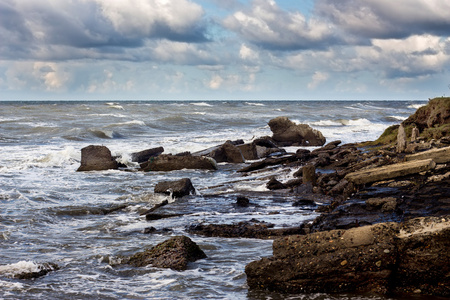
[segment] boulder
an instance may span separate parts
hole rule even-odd
[[[190,179],[188,178],[184,178],[176,181],[165,181],[157,183],[154,189],[155,194],[156,193],[161,193],[169,195],[172,195],[173,198],[180,198],[187,195],[194,194],[195,194],[195,189]]]
[[[271,178],[267,184],[266,183],[266,188],[270,190],[275,190],[286,189],[286,186],[282,183],[276,179],[275,178]]]
[[[238,145],[237,147],[240,151],[245,160],[255,160],[259,158],[258,156],[257,147],[254,143],[245,143],[247,144]]]
[[[169,171],[185,169],[196,169],[215,170],[217,169],[217,165],[215,160],[211,158],[199,156],[185,155],[181,156],[175,155],[165,155],[163,154],[156,157],[150,159],[148,162],[141,164],[141,170],[148,172],[149,171]]]
[[[164,152],[164,148],[162,147],[156,147],[158,148],[153,148],[144,150],[139,152],[132,153],[131,156],[132,161],[135,162],[142,163],[147,161],[152,157],[158,156]]]
[[[252,262],[246,266],[247,282],[251,289],[262,288],[285,293],[325,293],[348,292],[389,294],[393,292],[406,293],[416,293],[420,290],[422,294],[448,297],[450,293],[449,261],[450,257],[450,221],[448,217],[432,217],[413,219],[401,224],[392,222],[354,228],[346,230],[334,230],[279,238],[273,242],[273,256]]]
[[[273,133],[272,139],[278,144],[282,146],[321,146],[325,144],[326,140],[320,131],[313,129],[307,124],[296,124],[290,120],[286,117],[277,117],[277,118],[270,120],[268,124],[270,128]]]
[[[231,141],[226,141],[223,145],[216,149],[212,151],[209,155],[211,157],[216,161],[219,162],[239,163],[243,163],[245,161],[243,156],[241,152],[238,147],[234,145]]]
[[[111,151],[105,146],[91,145],[81,149],[81,164],[77,171],[96,171],[112,169],[118,169],[118,163],[112,158]]]
[[[143,267],[149,265],[159,268],[169,268],[180,271],[187,269],[189,262],[193,262],[199,259],[202,259],[207,257],[205,253],[201,250],[199,246],[189,238],[185,236],[177,236],[165,241],[152,248],[136,254],[125,260],[128,264],[138,267]]]

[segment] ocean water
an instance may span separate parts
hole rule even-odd
[[[286,116],[297,123],[305,123],[321,131],[329,142],[336,140],[349,143],[376,139],[388,126],[401,122],[427,102],[407,101],[277,101],[257,102],[235,101],[187,102],[138,102],[72,101],[68,102],[0,102],[0,299],[388,299],[379,296],[311,294],[291,295],[248,290],[244,270],[247,263],[272,254],[272,241],[238,238],[208,238],[186,233],[186,227],[198,223],[230,223],[255,219],[273,223],[278,227],[298,225],[312,220],[318,215],[310,209],[292,206],[293,197],[276,197],[264,192],[269,177],[275,174],[280,181],[288,180],[296,170],[289,171],[274,169],[244,177],[235,171],[244,166],[221,163],[217,171],[186,170],[167,172],[127,172],[116,170],[96,172],[75,172],[80,165],[81,149],[89,145],[105,145],[126,164],[132,168],[139,166],[131,162],[130,153],[161,146],[165,148],[165,153],[195,152],[231,140],[242,139],[246,142],[271,133],[267,123],[276,116]],[[138,268],[117,264],[118,256],[136,253],[176,235],[187,235],[203,249],[208,258],[192,263],[185,272],[150,267]],[[139,213],[169,198],[152,192],[158,181],[179,179],[190,177],[198,195],[172,200],[163,210],[184,214],[180,217],[148,222]],[[15,274],[36,270],[45,262],[54,262],[61,268],[35,280],[14,279]],[[233,205],[237,196],[253,191],[260,193],[250,194],[250,208],[238,208]],[[147,227],[169,230],[153,234],[143,234]],[[108,214],[102,212],[120,206],[127,207]]]

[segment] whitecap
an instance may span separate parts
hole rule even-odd
[[[424,106],[426,106],[426,104],[412,104],[407,107],[409,108],[418,110],[416,109],[418,109]]]
[[[111,108],[122,110],[124,110],[123,106],[122,106],[117,103],[109,102],[111,103],[106,103],[106,105],[107,105]]]
[[[194,102],[189,104],[192,104],[190,105],[201,106],[211,107],[214,106],[210,104],[205,102]]]
[[[265,104],[261,103],[247,102],[244,104],[251,106],[267,106]]]

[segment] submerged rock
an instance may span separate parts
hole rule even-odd
[[[57,264],[53,263],[36,263],[29,261],[22,261],[17,263],[3,266],[0,266],[0,274],[9,277],[19,279],[34,279],[39,277],[44,276],[50,272],[58,270],[61,268]]]
[[[125,263],[138,267],[143,267],[149,265],[160,268],[169,268],[180,271],[187,269],[189,262],[193,262],[207,257],[205,253],[201,250],[199,246],[189,238],[185,236],[177,236],[165,241],[152,248],[136,254],[127,259]]]
[[[111,152],[108,148],[104,146],[95,145],[91,145],[81,149],[81,164],[77,171],[96,171],[114,169],[118,169],[118,163],[112,158]]]
[[[320,131],[313,129],[307,124],[296,124],[290,120],[286,117],[277,117],[277,118],[270,120],[268,124],[270,128],[273,133],[273,140],[277,143],[283,146],[321,146],[325,144],[326,140]]]

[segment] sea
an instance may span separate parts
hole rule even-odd
[[[304,222],[311,222],[318,214],[309,207],[294,207],[295,196],[278,197],[266,191],[266,183],[272,175],[282,182],[292,179],[295,171],[276,168],[244,175],[236,171],[251,162],[240,164],[220,163],[217,171],[187,170],[164,172],[137,172],[139,165],[131,161],[131,153],[162,146],[166,153],[196,152],[232,140],[241,139],[248,143],[259,137],[272,135],[267,122],[278,116],[285,116],[297,123],[307,124],[323,133],[328,142],[341,140],[343,144],[374,140],[389,126],[399,123],[428,101],[113,101],[1,101],[0,106],[0,299],[279,299],[399,299],[374,295],[334,294],[301,294],[289,295],[260,290],[248,290],[244,270],[247,263],[272,254],[272,241],[247,238],[213,238],[190,234],[186,228],[198,224],[231,224],[242,221],[258,220],[274,224],[275,228],[297,226]],[[208,257],[189,264],[187,271],[177,271],[149,266],[139,268],[119,263],[121,257],[137,253],[177,235],[186,235],[199,245]],[[127,171],[119,170],[77,172],[81,158],[81,149],[90,145],[104,145],[128,167]],[[190,178],[197,194],[177,199],[153,192],[157,182]],[[140,214],[165,200],[169,201],[162,211],[182,214],[178,217],[148,221]],[[36,279],[16,279],[17,274],[36,271],[47,262],[57,264],[60,268]],[[236,207],[235,202],[239,195],[247,195],[251,205],[246,208]],[[287,153],[294,152],[299,148],[287,147]],[[157,230],[147,234],[149,228]]]

